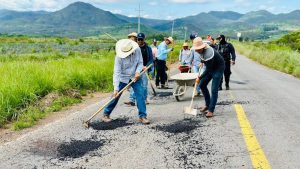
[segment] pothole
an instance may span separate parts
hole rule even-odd
[[[153,127],[153,129],[174,134],[183,133],[189,133],[195,129],[199,127],[202,127],[201,121],[195,120],[182,120],[171,124],[161,125],[160,125]]]
[[[128,118],[123,118],[125,119],[116,119],[109,123],[102,122],[98,121],[98,122],[91,123],[91,127],[95,130],[112,130],[123,127],[133,125],[133,123],[129,123],[128,120]]]
[[[104,145],[105,141],[86,140],[71,140],[71,142],[67,142],[62,144],[57,148],[58,156],[60,159],[71,158],[79,158],[83,156],[89,152],[94,151],[98,149]]]

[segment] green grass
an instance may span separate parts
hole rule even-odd
[[[69,94],[73,91],[77,91],[81,95],[86,95],[91,91],[103,91],[107,92],[112,90],[112,76],[113,70],[114,52],[109,52],[101,50],[97,52],[88,53],[84,52],[75,52],[70,50],[66,53],[74,52],[71,54],[67,54],[52,52],[54,53],[26,53],[10,55],[0,55],[0,72],[1,76],[0,85],[0,128],[9,122],[13,122],[13,129],[17,130],[29,127],[33,125],[40,119],[45,117],[47,113],[61,110],[64,107],[80,102],[80,98]],[[49,107],[45,108],[39,105],[40,100],[51,93],[58,93],[59,97],[54,100]],[[46,39],[44,43],[49,43]],[[10,39],[5,40],[10,42]]]
[[[241,43],[235,42],[234,45],[237,51],[242,54],[259,63],[269,67],[273,69],[278,70],[282,72],[290,74],[296,77],[300,77],[300,53],[297,51],[291,49],[290,47],[286,46],[281,46],[271,43],[255,42],[257,43]]]

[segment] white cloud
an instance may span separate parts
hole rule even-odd
[[[165,18],[168,20],[173,20],[174,18],[174,17],[170,15]]]
[[[112,13],[118,14],[122,14],[123,11],[119,9],[114,9],[116,10],[111,10]]]
[[[134,2],[134,0],[62,0],[64,1],[58,0],[0,0],[0,5],[1,3],[0,9],[7,9],[24,11],[29,10],[34,10],[34,11],[38,10],[42,10],[53,11],[61,9],[72,3],[79,1],[80,1],[93,4],[94,5],[100,4],[115,3],[119,3]]]
[[[146,14],[141,17],[145,18],[150,18],[150,15]]]
[[[168,0],[169,2],[178,3],[203,3],[210,2],[213,0]]]
[[[154,6],[155,6],[159,4],[155,1],[151,1],[153,2],[149,2],[149,5]]]

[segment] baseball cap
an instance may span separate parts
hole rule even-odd
[[[138,33],[137,38],[140,39],[145,39],[145,34],[143,33]]]

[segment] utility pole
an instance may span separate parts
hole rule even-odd
[[[175,20],[173,20],[172,26],[172,30],[171,35],[173,38],[174,25]]]
[[[187,31],[187,27],[184,27],[185,32],[185,36],[184,40],[186,41]]]
[[[139,3],[139,9],[135,11],[138,11],[139,15],[138,13],[138,33],[140,33],[140,25],[141,11],[144,11],[142,10],[141,10],[140,5]]]

